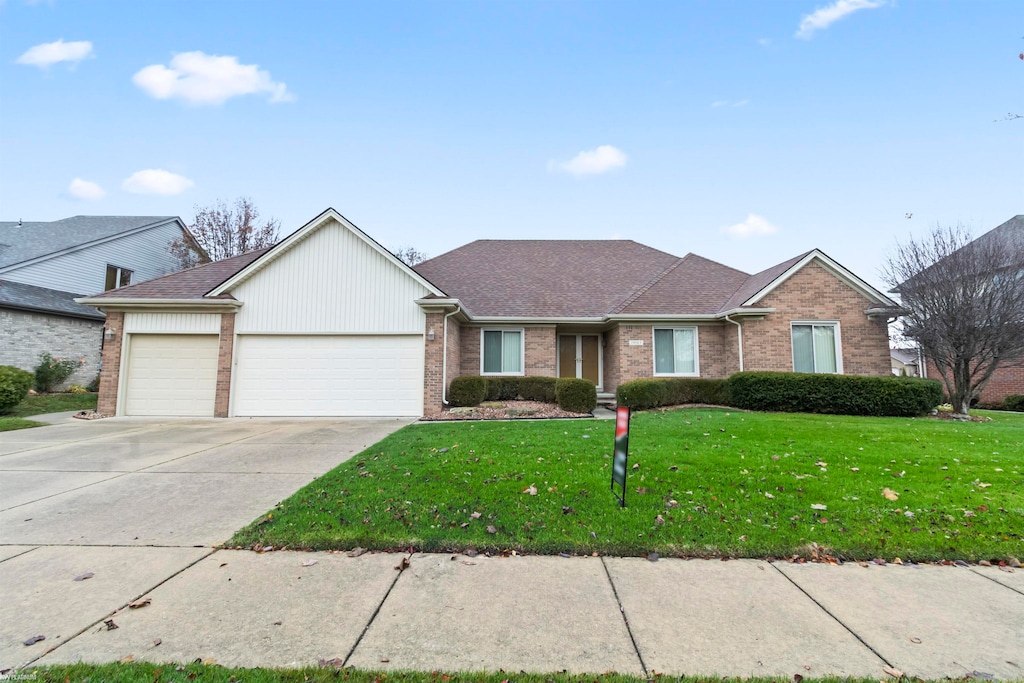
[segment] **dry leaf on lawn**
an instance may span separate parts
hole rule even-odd
[[[537,488],[532,483],[530,486],[523,490],[524,493],[528,493],[529,495],[533,496],[537,495]]]
[[[318,560],[316,559],[308,559],[310,560],[303,561],[302,564],[303,567],[309,567],[314,565],[317,564]]]
[[[132,602],[127,605],[131,609],[137,609],[151,604],[151,598],[146,597]]]
[[[899,497],[898,493],[886,487],[883,490],[882,495],[887,499],[891,501],[896,501]]]
[[[486,529],[487,532],[491,534],[496,534],[497,530],[493,525],[489,525]]]
[[[827,510],[827,505],[821,504],[816,504],[818,503],[810,505],[811,509],[818,510]]]

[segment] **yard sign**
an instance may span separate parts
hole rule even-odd
[[[616,422],[611,489],[613,493],[620,502],[622,508],[626,506],[626,486],[628,451],[630,408],[623,406],[618,406],[616,410]],[[621,488],[621,496],[616,490],[616,484]]]

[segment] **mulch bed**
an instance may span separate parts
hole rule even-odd
[[[533,401],[514,401],[505,401],[486,402],[480,406],[471,408],[447,408],[441,414],[423,417],[422,421],[481,420],[538,419],[551,419],[584,418],[592,417],[590,413],[574,413],[562,410],[556,404],[552,404]]]

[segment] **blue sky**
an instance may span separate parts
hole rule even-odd
[[[0,9],[0,219],[50,220],[77,214],[177,214],[190,221],[194,206],[247,194],[288,233],[331,205],[391,249],[410,244],[434,256],[476,238],[630,238],[679,255],[691,251],[748,271],[758,270],[817,246],[872,282],[894,240],[943,224],[965,222],[980,234],[1024,210],[1024,120],[1004,120],[1008,112],[1024,113],[1024,3],[1015,0],[946,2],[935,0],[775,0],[768,2],[301,2],[95,2],[2,0]]]

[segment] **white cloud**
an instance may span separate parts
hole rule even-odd
[[[101,199],[106,196],[106,192],[101,186],[96,183],[84,180],[79,178],[74,178],[67,189],[67,194],[72,197],[79,200],[95,201]]]
[[[738,239],[744,239],[753,236],[774,234],[778,231],[777,227],[769,222],[764,217],[750,213],[745,221],[734,225],[723,227],[721,231]]]
[[[186,177],[161,169],[147,169],[136,172],[124,180],[122,184],[122,189],[135,194],[176,195],[194,186],[194,182]]]
[[[750,101],[747,98],[742,100],[733,101],[727,100],[721,100],[710,103],[713,108],[730,107],[740,107],[748,105]]]
[[[817,9],[811,14],[804,16],[794,37],[809,40],[816,31],[828,28],[832,24],[846,16],[860,10],[878,8],[885,4],[885,0],[837,0],[833,4]]]
[[[29,49],[17,59],[15,63],[36,66],[44,70],[55,63],[68,62],[74,65],[86,58],[92,56],[93,45],[88,41],[65,42],[61,39],[54,42],[37,45]]]
[[[293,97],[284,83],[274,81],[269,72],[262,70],[255,64],[248,65],[240,64],[235,56],[208,55],[200,51],[176,54],[167,66],[159,64],[147,66],[136,73],[132,79],[137,86],[156,99],[180,98],[193,105],[218,105],[233,97],[254,94],[267,94],[271,103],[294,101]]]
[[[548,171],[559,171],[578,176],[604,173],[618,167],[626,166],[627,160],[627,155],[616,147],[609,145],[602,145],[593,150],[581,152],[572,159],[564,162],[548,161]]]

